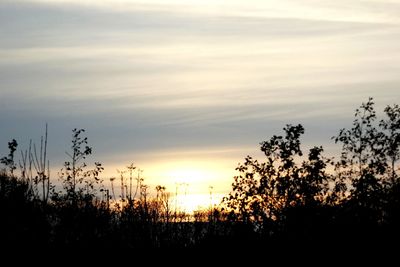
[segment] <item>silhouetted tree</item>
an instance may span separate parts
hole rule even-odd
[[[373,232],[375,233],[379,223],[382,221],[384,212],[384,176],[388,166],[385,153],[387,149],[387,139],[384,133],[380,130],[376,121],[377,117],[375,112],[373,99],[369,98],[367,102],[362,104],[356,111],[354,115],[353,127],[349,129],[341,129],[338,136],[334,137],[335,143],[342,143],[342,151],[341,158],[336,167],[340,168],[339,174],[344,184],[343,189],[347,188],[349,189],[343,200],[343,219],[354,228],[353,232],[365,237],[368,231],[371,237]]]
[[[335,143],[342,143],[342,153],[340,162],[340,166],[343,170],[342,175],[345,175],[352,186],[350,191],[352,196],[361,200],[366,199],[371,191],[379,190],[380,186],[380,176],[386,171],[386,161],[384,157],[385,143],[382,134],[374,123],[377,117],[375,112],[373,99],[369,98],[367,102],[362,104],[356,111],[354,116],[353,127],[349,129],[341,129],[338,136],[334,137]]]
[[[304,133],[304,129],[302,125],[293,126],[288,124],[284,129],[285,135],[280,137],[275,135],[269,140],[261,143],[261,151],[265,153],[266,159],[263,163],[247,155],[244,163],[239,165],[237,169],[241,174],[234,177],[234,181],[232,185],[232,191],[225,200],[228,210],[231,210],[231,216],[242,222],[256,224],[256,229],[260,229],[266,231],[271,231],[271,225],[278,223],[281,224],[286,220],[287,211],[296,208],[307,206],[315,207],[322,204],[327,193],[330,176],[326,174],[325,168],[328,160],[322,157],[323,147],[315,147],[310,150],[308,160],[304,160],[300,165],[299,160],[303,154],[300,145],[300,136]]]
[[[392,106],[387,106],[384,110],[385,114],[387,118],[383,120],[381,120],[379,124],[382,129],[384,133],[384,150],[387,157],[389,161],[391,181],[393,183],[399,177],[396,173],[396,163],[400,158],[400,109],[399,105],[394,105]]]
[[[396,104],[391,106],[387,106],[384,110],[386,118],[380,121],[380,126],[382,129],[384,135],[385,145],[385,155],[388,161],[388,179],[384,180],[385,190],[384,198],[386,201],[384,211],[384,222],[387,226],[388,230],[387,234],[392,236],[397,240],[400,236],[400,230],[398,226],[400,223],[400,181],[398,173],[399,168],[396,164],[400,158],[400,106]]]
[[[392,211],[397,207],[395,194],[391,194],[396,190],[395,180],[397,180],[396,163],[399,158],[400,109],[397,105],[386,107],[384,111],[387,118],[377,122],[377,117],[374,107],[373,99],[369,98],[367,102],[361,104],[355,113],[352,128],[348,129],[341,129],[338,135],[332,138],[343,146],[340,160],[336,164],[336,188],[340,188],[336,192],[342,190],[341,194],[342,198],[340,202],[336,202],[339,211],[334,215],[338,224],[347,224],[347,229],[341,230],[354,239],[369,241],[382,238],[382,227],[399,213]]]
[[[94,169],[86,170],[87,165],[85,162],[86,157],[92,154],[92,148],[87,145],[88,141],[87,137],[82,137],[81,135],[86,130],[82,129],[73,129],[72,142],[71,148],[72,152],[66,152],[70,159],[71,160],[64,163],[64,168],[61,169],[60,175],[66,194],[66,198],[75,202],[79,198],[83,197],[86,199],[90,200],[95,197],[96,191],[95,184],[99,185],[103,182],[99,177],[100,172],[104,169],[100,162],[95,162]]]
[[[326,199],[329,189],[329,184],[332,180],[332,176],[326,172],[326,168],[330,161],[322,156],[323,149],[321,145],[320,147],[311,148],[308,155],[308,161],[303,161],[302,166],[302,171],[299,189],[300,189],[298,193],[302,196],[302,204],[311,206],[318,205],[326,201]]]

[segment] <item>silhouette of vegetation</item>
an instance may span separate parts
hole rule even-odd
[[[4,164],[9,170],[11,176],[12,176],[14,171],[16,168],[16,166],[14,160],[14,154],[17,148],[18,144],[16,140],[14,139],[8,143],[8,147],[10,152],[8,156],[0,159],[0,163]]]
[[[275,135],[260,144],[263,160],[248,156],[237,166],[238,175],[234,177],[231,191],[219,206],[212,206],[212,189],[210,185],[210,206],[208,210],[199,210],[189,214],[178,209],[171,193],[162,184],[152,188],[146,185],[142,170],[132,163],[119,172],[119,178],[111,177],[107,186],[99,176],[103,170],[102,163],[95,162],[93,168],[89,168],[86,161],[93,151],[84,135],[85,129],[72,129],[71,151],[66,152],[68,158],[59,174],[61,189],[50,180],[50,163],[47,157],[47,127],[40,141],[40,151],[31,140],[27,150],[21,150],[21,158],[16,165],[15,156],[18,144],[13,138],[8,144],[9,154],[0,159],[0,163],[4,166],[0,173],[0,233],[2,240],[12,248],[25,249],[39,248],[112,249],[187,248],[234,248],[239,246],[262,247],[278,247],[283,244],[295,246],[302,244],[356,244],[360,245],[387,244],[400,238],[400,181],[399,177],[400,143],[400,109],[398,105],[387,106],[383,112],[384,118],[379,120],[374,107],[374,99],[370,98],[355,111],[353,125],[348,129],[342,129],[331,139],[342,148],[338,158],[325,158],[323,146],[315,146],[304,153],[300,142],[305,130],[302,125],[285,125],[282,135]],[[21,175],[15,174],[19,166]],[[119,195],[114,191],[119,188]]]
[[[64,167],[59,174],[65,193],[64,197],[61,192],[56,197],[62,197],[66,200],[71,202],[76,205],[78,200],[92,201],[92,200],[96,195],[96,185],[101,185],[103,181],[99,178],[99,174],[104,170],[100,162],[94,162],[95,166],[94,169],[88,170],[86,169],[87,165],[84,160],[90,155],[92,154],[92,148],[86,144],[88,144],[88,138],[80,136],[86,131],[83,129],[73,129],[71,152],[65,152],[70,159],[64,163]]]

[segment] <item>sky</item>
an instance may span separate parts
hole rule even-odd
[[[341,128],[350,126],[354,110],[370,96],[374,98],[378,112],[386,105],[400,102],[400,2],[396,0],[251,0],[212,1],[181,0],[0,0],[0,156],[8,154],[7,142],[15,137],[21,149],[26,149],[31,139],[38,144],[47,122],[49,126],[49,156],[54,181],[67,156],[73,128],[84,128],[93,149],[92,160],[103,162],[105,184],[122,169],[132,163],[144,170],[142,175],[150,186],[166,185],[168,191],[189,195],[181,202],[190,202],[192,207],[217,201],[230,190],[236,166],[247,155],[259,155],[259,143],[281,132],[286,123],[303,124],[306,130],[303,140],[304,148],[323,144],[327,154],[334,154],[339,148],[330,138]]]

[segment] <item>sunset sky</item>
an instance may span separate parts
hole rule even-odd
[[[259,143],[278,133],[288,123],[302,123],[306,130],[303,143],[305,148],[315,145],[323,145],[327,153],[333,155],[338,148],[330,139],[341,128],[351,125],[354,109],[370,96],[374,97],[378,111],[386,105],[400,102],[400,2],[396,0],[197,0],[0,0],[0,157],[8,154],[7,141],[16,138],[21,148],[26,149],[30,139],[38,143],[47,121],[49,125],[49,153],[54,181],[66,158],[65,151],[69,149],[72,128],[84,128],[94,151],[92,159],[102,162],[105,168],[103,177],[107,186],[111,176],[118,176],[117,171],[132,163],[144,170],[145,181],[153,188],[158,184],[166,185],[169,191],[175,192],[178,184],[189,184],[179,188],[181,195],[185,189],[192,206],[209,204],[209,186],[213,186],[214,199],[218,199],[229,191],[236,165],[248,154],[259,156]]]

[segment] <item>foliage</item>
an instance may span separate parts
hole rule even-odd
[[[21,152],[22,159],[20,163],[21,177],[16,176],[15,152],[18,144],[14,139],[8,144],[10,153],[0,161],[7,167],[0,175],[0,233],[3,242],[13,248],[28,250],[36,247],[43,251],[49,248],[66,249],[121,249],[125,248],[133,250],[153,248],[203,248],[212,249],[246,247],[258,247],[283,248],[286,253],[288,244],[297,249],[305,244],[317,244],[324,248],[329,244],[388,244],[400,238],[400,184],[399,173],[400,147],[400,109],[398,105],[387,106],[384,110],[384,118],[379,120],[371,97],[355,111],[353,123],[350,129],[341,129],[333,139],[342,149],[339,159],[325,158],[323,146],[314,146],[304,155],[301,145],[301,138],[305,131],[302,125],[285,125],[282,135],[275,135],[259,144],[263,159],[248,156],[237,166],[238,175],[234,176],[231,193],[224,199],[222,208],[216,207],[188,214],[172,208],[171,195],[163,185],[156,185],[153,197],[140,169],[132,163],[125,170],[119,171],[120,179],[110,178],[110,190],[103,186],[99,176],[103,169],[101,163],[95,163],[93,169],[88,169],[86,160],[93,153],[83,129],[73,129],[71,150],[60,174],[63,190],[57,192],[50,182],[49,163],[46,159],[47,133],[41,138],[40,153],[31,140],[28,151]],[[120,182],[120,196],[114,193],[114,184]]]
[[[247,156],[244,163],[239,165],[237,168],[241,175],[236,176],[232,185],[232,191],[229,196],[225,200],[227,207],[232,210],[237,214],[240,221],[247,222],[263,222],[268,219],[271,220],[279,220],[282,216],[284,211],[289,208],[306,205],[319,205],[324,201],[324,197],[327,191],[329,177],[325,170],[328,160],[324,159],[321,154],[323,151],[322,147],[315,147],[309,150],[308,160],[298,161],[303,154],[300,145],[300,136],[305,133],[302,125],[293,126],[288,124],[284,129],[285,136],[274,136],[268,141],[261,142],[261,151],[266,155],[266,160],[262,162],[255,160],[251,157]]]
[[[382,120],[381,120],[379,124],[383,131],[383,143],[384,147],[383,148],[389,164],[389,170],[391,177],[392,184],[398,177],[395,166],[396,162],[400,159],[400,106],[396,104],[392,106],[387,106],[384,110],[387,118]]]
[[[18,144],[16,140],[14,139],[11,140],[13,141],[8,142],[9,153],[7,157],[4,157],[0,159],[0,163],[4,164],[9,170],[11,175],[13,175],[14,170],[17,168],[15,163],[14,160],[14,154],[17,148]]]
[[[86,169],[87,165],[84,160],[90,155],[92,154],[92,148],[88,144],[88,138],[81,135],[86,131],[83,129],[75,129],[73,131],[71,148],[72,152],[66,152],[70,160],[64,163],[64,168],[61,169],[60,175],[66,195],[65,194],[66,199],[71,201],[75,204],[78,199],[92,200],[96,194],[96,185],[101,185],[102,181],[99,177],[99,175],[104,169],[99,161],[94,163],[94,168],[89,170]]]

